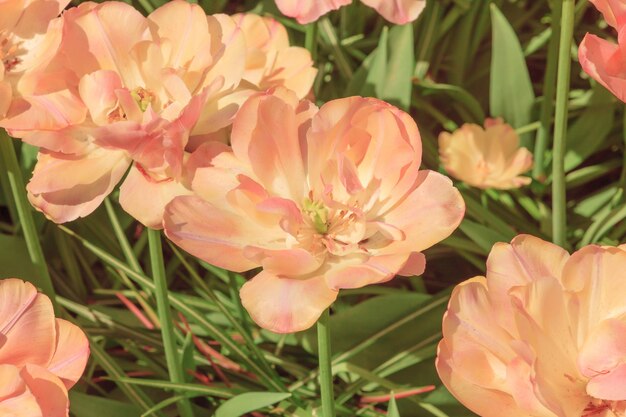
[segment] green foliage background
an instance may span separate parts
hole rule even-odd
[[[551,138],[558,41],[554,35],[552,2],[532,0],[428,0],[427,9],[413,25],[393,27],[358,1],[306,27],[280,16],[272,0],[251,1],[200,0],[208,13],[249,11],[272,15],[288,27],[293,45],[309,43],[320,71],[313,90],[319,103],[354,94],[380,97],[410,112],[420,127],[424,149],[423,167],[440,170],[437,154],[437,135],[444,130],[453,130],[465,123],[482,123],[486,117],[502,117],[522,134],[523,144],[536,153],[532,186],[510,192],[482,191],[458,184],[467,205],[467,216],[454,236],[426,252],[428,267],[423,277],[397,278],[388,284],[343,292],[333,309],[331,320],[338,416],[384,416],[388,403],[363,405],[360,398],[435,384],[435,391],[398,400],[396,409],[402,417],[443,416],[455,417],[472,416],[443,389],[433,367],[442,319],[451,285],[484,272],[486,257],[493,243],[524,233],[551,239]],[[183,396],[192,398],[196,416],[234,417],[258,410],[264,415],[311,417],[319,404],[316,374],[315,330],[282,337],[256,328],[240,305],[236,290],[247,278],[206,265],[165,243],[167,275],[183,365],[190,372],[185,385],[168,382],[160,332],[146,329],[115,295],[121,293],[155,318],[155,305],[148,258],[146,232],[119,208],[115,196],[90,217],[59,228],[36,214],[45,253],[61,305],[88,332],[93,355],[83,380],[71,393],[72,414],[77,417],[176,416],[175,401]],[[573,61],[566,151],[567,240],[570,250],[590,243],[615,244],[626,241],[624,105],[582,73],[578,63]],[[31,267],[5,178],[1,175],[0,272],[2,276],[36,277],[37,272]],[[585,0],[576,4],[575,46],[586,32],[600,33],[605,39],[617,36]],[[213,365],[186,334],[181,315],[188,321],[193,334],[225,357]],[[29,177],[37,150],[17,143],[25,177]],[[132,1],[138,9],[146,13],[158,5],[158,0]],[[203,385],[192,373],[208,375],[214,383]],[[572,48],[572,60],[577,61],[577,47]],[[390,416],[399,414],[390,406]]]

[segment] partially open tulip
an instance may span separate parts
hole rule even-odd
[[[33,285],[18,279],[6,279],[0,281],[0,415],[15,417],[67,417],[69,413],[68,391],[83,374],[89,355],[89,345],[85,334],[76,326],[62,319],[55,319],[52,305],[47,296],[38,293]]]
[[[517,188],[530,183],[531,179],[520,175],[529,170],[533,164],[532,154],[525,148],[519,148],[519,137],[512,127],[504,123],[499,119],[488,119],[485,124],[485,128],[474,124],[466,124],[452,134],[444,132],[439,135],[439,152],[441,162],[448,174],[472,186],[485,189],[489,188],[504,189]]]
[[[306,24],[315,21],[321,16],[333,10],[336,10],[345,5],[351,4],[352,0],[275,0],[280,11],[287,16],[295,18],[300,24]],[[373,8],[386,19],[391,22],[397,24],[406,24],[417,19],[417,18],[426,6],[426,0],[360,0],[366,5]]]
[[[421,252],[450,235],[464,215],[464,202],[448,178],[433,171],[419,170],[421,159],[421,141],[417,126],[409,115],[380,100],[355,97],[330,101],[318,110],[310,101],[299,101],[293,92],[279,89],[251,98],[243,105],[233,124],[232,149],[214,154],[210,167],[197,168],[191,189],[198,195],[177,197],[167,206],[164,220],[165,232],[172,241],[192,254],[214,265],[239,272],[261,267],[262,271],[244,285],[241,291],[243,305],[259,325],[275,332],[285,333],[308,329],[336,298],[340,289],[357,288],[390,280],[396,275],[416,275],[422,273],[425,261]]]
[[[579,60],[584,71],[606,88],[622,101],[626,102],[626,37],[626,3],[622,0],[592,0],[593,4],[602,12],[608,24],[618,31],[618,43],[607,41],[591,34],[586,34],[579,48]]]
[[[451,393],[472,411],[483,417],[517,416],[552,417],[618,417],[626,415],[626,279],[626,252],[619,248],[590,245],[570,255],[560,247],[531,236],[520,235],[509,244],[499,243],[494,246],[487,261],[487,276],[473,278],[455,288],[443,321],[443,339],[439,345],[436,367],[442,380]]]
[[[49,61],[56,51],[59,39],[59,21],[53,21],[68,4],[69,0],[5,0],[0,2],[0,121],[5,116],[13,98],[31,91],[33,87],[28,74]]]
[[[250,13],[234,15],[234,20],[243,32],[246,43],[247,54],[246,59],[246,66],[243,78],[256,86],[261,91],[274,87],[283,86],[295,92],[300,99],[305,98],[310,91],[317,72],[314,67],[310,52],[304,48],[290,46],[287,32],[284,26],[273,18],[263,17]]]

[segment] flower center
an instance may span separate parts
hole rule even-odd
[[[308,216],[311,221],[314,228],[319,234],[326,234],[328,231],[328,210],[323,203],[318,201],[314,201],[306,197],[303,203],[303,212]]]
[[[139,106],[142,112],[145,112],[150,104],[151,104],[155,97],[153,93],[146,89],[142,87],[138,87],[131,91],[131,95],[136,102]]]
[[[14,70],[17,65],[20,64],[21,60],[18,56],[19,45],[11,41],[9,34],[4,31],[0,31],[0,60],[3,63],[5,71],[8,72]]]
[[[621,401],[613,401],[597,399],[594,398],[587,406],[583,411],[581,417],[594,417],[602,415],[605,411],[610,411],[618,415],[623,415],[622,413],[626,412],[626,406],[625,402]]]

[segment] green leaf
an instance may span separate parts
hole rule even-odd
[[[399,412],[395,398],[396,397],[392,395],[392,396],[389,402],[387,416],[390,417],[400,417],[400,412]]]
[[[459,228],[472,240],[487,253],[488,253],[496,242],[509,242],[511,238],[500,233],[491,228],[482,225],[466,219],[464,219]]]
[[[94,414],[94,410],[98,410],[97,417],[137,417],[140,413],[139,409],[130,404],[117,401],[101,397],[84,394],[77,391],[70,391],[69,395],[71,407],[71,413],[77,417],[92,417]]]
[[[615,100],[612,94],[602,86],[597,84],[593,88],[593,92],[588,106],[581,116],[574,122],[568,130],[567,148],[564,161],[566,173],[570,171],[578,166],[602,146],[606,144],[606,139],[612,129],[615,117],[615,112],[613,104]]]
[[[501,117],[515,128],[527,125],[531,122],[531,111],[535,98],[531,81],[522,48],[515,32],[505,17],[495,4],[491,4],[493,50],[492,54],[490,86],[490,107],[491,115],[495,117]],[[521,145],[526,147],[530,147],[530,140],[528,135],[523,135]]]
[[[410,106],[413,83],[413,73],[415,65],[414,44],[414,36],[412,24],[402,26],[394,26],[390,31],[386,26],[382,32],[377,47],[364,61],[351,80],[346,91],[347,95],[357,95],[377,97],[403,109],[408,110]]]
[[[214,417],[238,417],[250,412],[255,411],[274,404],[290,397],[291,393],[261,392],[249,392],[237,396],[224,402],[216,411]]]
[[[0,278],[15,277],[31,282],[37,287],[41,287],[37,269],[33,264],[29,255],[25,241],[20,237],[5,235],[0,233]]]

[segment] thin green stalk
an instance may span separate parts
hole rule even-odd
[[[129,266],[137,273],[143,273],[143,271],[128,240],[120,223],[114,208],[109,198],[105,198],[105,204],[106,210],[114,232],[126,259]]]
[[[185,383],[182,362],[177,350],[172,323],[171,312],[168,297],[167,279],[166,279],[160,231],[148,229],[149,248],[151,265],[155,286],[155,295],[157,303],[157,309],[161,325],[161,330],[166,360],[168,368],[171,383]],[[181,417],[190,417],[194,415],[188,398],[182,398],[177,405]]]
[[[305,48],[310,51],[311,55],[313,61],[316,61],[317,57],[317,47],[318,29],[317,22],[313,22],[306,26],[305,39]]]
[[[559,46],[556,101],[555,122],[553,152],[553,168],[552,201],[553,217],[552,221],[553,243],[562,246],[566,244],[566,210],[565,179],[564,161],[568,119],[568,98],[570,83],[571,59],[570,53],[572,44],[575,9],[575,0],[563,0],[562,6],[561,27]]]
[[[551,30],[552,34],[548,48],[548,57],[543,88],[544,94],[540,117],[540,126],[537,132],[534,153],[534,164],[532,173],[533,177],[539,181],[545,180],[545,166],[544,158],[551,129],[552,118],[554,107],[554,99],[557,71],[559,44],[559,39],[556,35],[560,30],[561,13],[562,9],[559,1],[555,1],[553,5]]]
[[[331,359],[331,346],[329,320],[329,312],[327,309],[319,319],[317,323],[318,352],[319,364],[319,373],[322,408],[322,417],[335,417],[333,382]]]
[[[56,295],[45,259],[31,210],[31,206],[28,200],[25,187],[24,182],[13,143],[13,141],[4,130],[0,129],[0,154],[7,172],[11,190],[21,225],[31,261],[36,268],[40,279],[39,284],[42,290],[51,300],[56,311],[58,312],[57,304],[55,299]]]

